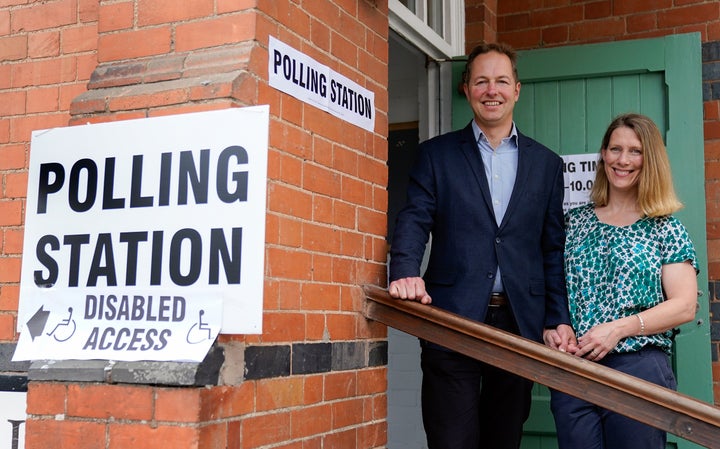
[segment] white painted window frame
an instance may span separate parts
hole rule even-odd
[[[451,85],[452,72],[449,58],[465,55],[465,4],[464,0],[443,0],[443,36],[441,36],[425,23],[427,0],[418,0],[415,14],[398,0],[389,0],[389,26],[395,32],[428,56],[424,91],[417,92],[420,103],[420,119],[419,136],[421,141],[451,130]]]
[[[425,21],[427,13],[427,0],[417,0],[417,12],[413,13],[398,0],[388,0],[390,29],[391,28],[431,57],[438,60],[464,55],[464,50],[465,41],[464,37],[465,21],[464,0],[444,0],[443,11],[443,36],[436,33]]]

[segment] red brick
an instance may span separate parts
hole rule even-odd
[[[720,121],[705,121],[704,124],[704,134],[705,140],[720,139]]]
[[[625,22],[622,18],[613,17],[601,20],[576,23],[570,26],[570,41],[585,41],[598,40],[609,37],[623,35],[625,31]]]
[[[132,28],[134,21],[134,7],[135,3],[132,1],[109,4],[105,3],[100,6],[98,13],[98,31],[102,33]]]
[[[68,387],[67,412],[68,416],[74,416],[88,418],[99,418],[103,419],[112,418],[119,420],[148,420],[152,418],[153,410],[153,392],[151,388],[142,386],[136,387],[132,386],[83,384],[73,384]]]
[[[254,13],[241,13],[212,19],[176,25],[175,34],[175,49],[179,52],[188,51],[228,44],[235,44],[239,42],[251,40],[255,37],[255,21],[256,17]]]
[[[707,35],[704,41],[708,42],[712,42],[720,40],[720,22],[707,23]]]
[[[347,176],[342,176],[342,191],[339,196],[341,199],[350,203],[368,207],[372,206],[372,190],[370,185],[365,181]]]
[[[39,130],[66,126],[68,122],[68,115],[65,111],[63,113],[26,116],[20,117],[13,120],[10,135],[11,141],[24,142],[29,142],[31,139],[31,132],[35,130]],[[3,208],[0,205],[0,210]],[[0,217],[0,222],[3,220]]]
[[[630,14],[641,12],[656,11],[664,10],[673,7],[673,0],[656,0],[652,1],[642,0],[624,0],[620,2],[613,2],[613,11],[616,16],[620,16]]]
[[[359,280],[357,276],[357,261],[348,259],[335,259],[332,268],[332,282],[356,284]]]
[[[325,433],[332,429],[331,421],[332,411],[330,404],[320,404],[315,406],[307,406],[300,409],[296,409],[291,412],[291,438],[304,438]]]
[[[294,376],[289,378],[270,379],[257,382],[256,391],[256,407],[259,412],[302,406],[304,402],[303,393],[303,389],[304,383],[301,377]]]
[[[123,31],[113,34],[101,34],[98,40],[98,62],[106,62],[128,59],[138,58],[169,53],[171,49],[172,31],[170,27],[158,27],[160,28],[143,29],[135,31]]]
[[[312,258],[313,273],[312,280],[319,282],[332,282],[333,280],[332,273],[333,275],[333,261],[336,259],[328,255],[320,254],[314,254]]]
[[[305,338],[304,328],[305,330],[305,314],[301,313],[287,313],[289,312],[275,313],[266,310],[263,316],[263,342],[286,342],[303,341]]]
[[[657,22],[657,14],[653,12],[652,13],[642,14],[637,14],[630,16],[626,17],[627,25],[627,31],[630,33],[635,33],[644,32],[657,29],[658,25]]]
[[[140,27],[185,21],[205,17],[213,13],[213,0],[197,0],[179,3],[173,0],[137,0],[137,22]]]
[[[18,200],[0,200],[0,226],[18,226],[22,224],[22,201]]]
[[[10,34],[10,10],[0,10],[0,36],[6,35]],[[0,0],[0,5],[2,4],[2,0]]]
[[[157,388],[155,395],[155,414],[154,419],[165,422],[173,422],[196,423],[199,421],[201,406],[201,390],[192,388]]]
[[[19,285],[6,284],[0,287],[0,310],[9,311],[17,311],[19,302]]]
[[[311,255],[305,252],[293,251],[288,251],[277,248],[268,248],[267,253],[266,276],[277,277],[291,279],[307,279],[308,275],[312,270],[311,259]]]
[[[229,430],[229,423],[222,422],[202,426],[199,430],[199,435],[198,448],[240,448],[239,442],[234,446],[228,446],[228,439],[232,436]]]
[[[99,3],[95,0],[78,0],[79,10],[78,14],[81,22],[83,23],[92,22],[97,22],[98,18]]]
[[[328,311],[339,310],[339,286],[320,283],[311,283],[309,282],[302,285],[302,310],[308,311],[315,310],[323,310]],[[333,338],[338,338],[333,336]]]
[[[42,3],[33,3],[27,7],[14,10],[12,14],[11,31],[15,33],[22,32],[27,32],[60,27],[64,25],[69,25],[76,22],[77,12],[77,0],[59,0]]]
[[[9,173],[5,175],[5,188],[4,197],[9,198],[15,198],[24,199],[27,195],[27,186],[28,176],[27,172],[21,172],[17,173]]]
[[[26,92],[22,91],[11,91],[7,92],[0,92],[0,115],[9,116],[25,114],[26,110],[25,108],[26,104]]]
[[[245,382],[240,385],[215,387],[202,389],[202,399],[203,409],[200,418],[203,422],[220,419],[232,418],[250,413],[254,410],[255,383],[249,382]]]
[[[358,371],[358,394],[377,394],[385,392],[387,389],[387,373],[386,368],[376,368],[361,370]]]
[[[241,11],[252,8],[256,7],[256,1],[252,0],[217,0],[217,10],[219,14]]]
[[[116,98],[110,98],[108,102],[108,110],[112,112],[117,111],[126,111],[136,109],[143,109],[163,106],[183,104],[188,101],[188,92],[185,88],[165,91],[144,93],[140,92],[136,95],[121,96]]]
[[[332,401],[344,398],[357,396],[357,384],[358,380],[356,371],[348,371],[346,372],[338,372],[328,373],[325,377],[325,390],[323,398],[326,401]]]
[[[323,196],[316,196],[313,200],[313,221],[326,224],[334,224],[334,207],[335,199]]]
[[[326,317],[327,326],[330,337],[334,340],[352,340],[358,337],[356,330],[357,328],[357,321],[358,315],[352,311],[354,313],[346,314],[328,314]]]
[[[311,219],[312,215],[312,197],[308,192],[304,191],[277,183],[273,183],[268,186],[268,207],[270,211],[286,214],[301,219]]]
[[[321,226],[311,223],[303,223],[302,228],[302,248],[309,251],[317,251],[326,253],[339,254],[340,250],[341,240],[340,231],[326,226]]]
[[[46,32],[29,34],[28,39],[28,55],[33,58],[39,58],[57,56],[60,54],[60,33],[56,31],[50,31]]]
[[[323,449],[341,449],[350,447],[360,449],[357,442],[357,429],[353,428],[342,431],[338,431],[328,434],[323,437]]]
[[[12,87],[21,88],[30,86],[37,87],[42,85],[55,84],[62,82],[63,68],[61,59],[51,59],[49,60],[35,61],[31,63],[21,63],[12,67]]]
[[[276,243],[290,247],[299,248],[302,243],[302,223],[296,219],[291,217],[279,217],[278,230],[279,235],[276,239]]]
[[[63,54],[77,53],[78,52],[92,51],[97,48],[98,30],[98,25],[94,23],[70,28],[62,30],[62,50]]]
[[[16,330],[15,314],[13,313],[0,311],[0,340],[5,341],[12,341],[16,340],[16,335],[15,328]]]
[[[573,23],[582,21],[583,17],[584,9],[583,5],[572,5],[555,8],[543,9],[532,11],[530,17],[530,24],[534,27],[539,27],[552,26],[564,23]]]
[[[33,113],[54,112],[59,110],[59,89],[56,85],[52,87],[49,87],[33,89],[28,90],[27,95],[27,113]]]
[[[355,426],[362,423],[364,418],[363,413],[364,403],[363,399],[352,398],[352,399],[337,401],[332,403],[332,424],[334,429],[341,429],[346,427]]]
[[[199,431],[197,427],[181,427],[168,425],[111,423],[109,424],[108,449],[125,449],[129,448],[138,449],[151,449],[159,446],[170,448],[177,449],[199,449]]]
[[[704,145],[705,161],[720,161],[720,140],[706,140]]]
[[[658,12],[658,24],[659,28],[677,27],[685,25],[709,22],[720,18],[720,3],[716,2],[706,3]]]
[[[254,416],[248,417],[244,419],[241,431],[241,439],[243,443],[243,447],[257,447],[264,446],[277,441],[285,441],[289,439],[290,435],[290,427],[288,424],[292,416],[287,412],[278,413]]]
[[[26,421],[25,438],[25,448],[62,448],[85,449],[96,449],[100,447],[105,447],[105,435],[106,427],[104,423],[88,421],[73,421],[49,419],[45,420],[38,420],[30,418]],[[137,449],[141,449],[144,446],[133,446]]]
[[[31,382],[28,387],[27,402],[27,413],[34,415],[59,415],[66,413],[65,404],[67,389],[67,384],[56,382]]]
[[[536,48],[542,41],[542,31],[539,29],[532,29],[528,30],[522,30],[514,32],[497,32],[497,40],[500,41],[505,42],[519,50],[530,48]]]
[[[26,58],[28,55],[28,40],[27,36],[13,36],[9,37],[4,37],[0,38],[0,61],[5,61],[20,60]]]

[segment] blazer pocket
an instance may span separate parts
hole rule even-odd
[[[531,279],[530,282],[530,294],[533,295],[540,296],[544,296],[545,294],[545,284],[544,280],[540,279]]]

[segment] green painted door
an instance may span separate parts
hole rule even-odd
[[[563,155],[598,152],[603,133],[613,117],[622,112],[639,112],[650,116],[664,132],[672,167],[676,190],[686,207],[677,214],[687,227],[696,246],[701,270],[698,283],[702,295],[699,299],[700,306],[696,321],[684,325],[676,339],[674,363],[680,392],[712,403],[712,390],[707,264],[705,227],[704,164],[701,77],[701,43],[698,33],[660,38],[535,50],[519,53],[518,68],[522,84],[520,98],[515,110],[515,120],[520,130]],[[547,388],[537,385],[535,391],[532,414],[525,427],[522,449],[546,449],[557,448]],[[472,117],[465,98],[457,92],[453,107],[453,127],[464,127]],[[668,447],[686,449],[700,447],[669,434]],[[456,63],[455,80],[459,83],[462,64]]]

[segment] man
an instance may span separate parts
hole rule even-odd
[[[408,203],[398,216],[391,249],[389,294],[394,297],[429,304],[508,331],[562,350],[575,343],[568,312],[563,267],[564,229],[562,205],[564,190],[561,158],[543,145],[520,133],[513,122],[513,109],[520,93],[515,53],[510,47],[500,44],[482,44],[469,54],[462,86],[475,117],[465,129],[439,136],[421,144],[408,186]],[[421,341],[422,393],[423,420],[430,449],[519,449],[523,424],[529,415],[532,382],[427,341]],[[425,277],[420,278],[420,266],[430,233],[433,238]]]

